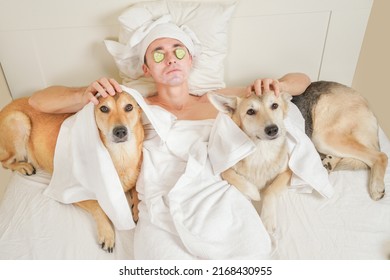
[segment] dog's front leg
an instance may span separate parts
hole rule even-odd
[[[111,253],[112,254],[115,243],[115,234],[114,229],[109,219],[100,206],[96,200],[88,200],[75,203],[78,206],[89,212],[93,217],[97,225],[98,237],[98,241],[102,248],[103,249]]]
[[[137,223],[139,218],[139,213],[138,206],[139,202],[138,193],[136,190],[136,187],[134,187],[130,189],[131,202],[131,206],[133,218],[134,222]]]
[[[222,178],[228,182],[230,184],[234,186],[240,191],[251,199],[257,201],[261,200],[260,199],[260,194],[258,188],[244,177],[244,176],[236,172],[233,168],[230,168],[225,171],[221,173]]]
[[[262,199],[261,218],[267,231],[272,235],[275,235],[277,228],[277,215],[276,211],[277,201],[278,197],[286,190],[291,178],[292,173],[290,169],[288,169],[281,173],[273,180],[271,184],[262,191]]]

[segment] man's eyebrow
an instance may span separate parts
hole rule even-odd
[[[153,51],[159,51],[164,49],[161,47],[155,47],[157,48],[153,49]]]
[[[184,45],[179,43],[177,43],[173,45],[173,48],[182,47],[184,47]],[[164,50],[164,48],[160,46],[157,47],[152,50],[155,51],[159,51]]]

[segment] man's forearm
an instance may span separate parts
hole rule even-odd
[[[84,93],[87,87],[74,88],[61,86],[52,86],[36,92],[29,98],[29,104],[37,110],[48,113],[72,113],[76,112],[80,110],[90,101],[86,98],[84,98]]]
[[[299,95],[303,93],[310,84],[311,82],[310,78],[305,74],[303,73],[289,73],[278,79],[280,84],[280,90],[283,91],[287,92],[292,95]]]

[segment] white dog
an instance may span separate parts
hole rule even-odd
[[[281,93],[278,97],[272,92],[268,92],[264,93],[260,96],[253,94],[243,98],[239,97],[227,96],[211,92],[207,94],[211,103],[221,112],[228,114],[232,119],[248,136],[256,146],[256,151],[236,164],[221,174],[223,178],[253,200],[260,200],[260,190],[263,197],[262,202],[261,217],[268,231],[274,231],[276,226],[275,203],[276,196],[283,190],[286,189],[291,177],[291,172],[287,165],[289,160],[284,119],[288,110],[288,102],[292,97],[286,93]]]

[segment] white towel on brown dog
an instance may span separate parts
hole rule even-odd
[[[135,227],[130,209],[118,175],[110,156],[107,150],[100,139],[94,116],[94,105],[90,102],[84,108],[74,115],[65,120],[61,127],[56,146],[54,160],[54,170],[52,178],[48,187],[44,193],[48,196],[63,203],[68,204],[85,200],[97,200],[104,211],[118,230],[123,230],[130,229]],[[124,87],[123,90],[131,94],[136,100],[146,114],[150,113],[143,98],[137,91]]]

